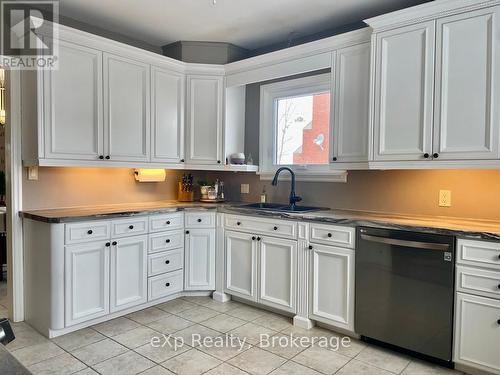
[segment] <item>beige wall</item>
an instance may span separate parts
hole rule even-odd
[[[305,198],[303,204],[325,206],[333,208],[375,211],[408,214],[448,216],[500,220],[500,171],[462,170],[456,171],[447,170],[443,171],[350,171],[347,183],[298,183],[297,193]],[[182,172],[167,171],[167,181],[163,183],[141,183],[135,182],[132,169],[39,168],[39,181],[28,181],[25,176],[23,187],[23,203],[25,209],[152,201],[171,199],[176,199],[176,183]],[[264,184],[270,201],[286,201],[289,193],[289,183],[285,181],[280,183],[277,188],[271,186],[270,181],[260,181],[256,174],[229,173],[193,172],[195,179],[202,178],[214,179],[218,177],[225,181],[228,199],[234,200],[257,201]],[[439,189],[452,190],[452,207],[448,208],[437,207]],[[239,195],[240,183],[250,183],[250,195]]]

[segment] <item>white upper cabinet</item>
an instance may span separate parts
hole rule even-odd
[[[51,159],[88,160],[98,160],[99,155],[102,155],[103,118],[102,105],[102,52],[79,45],[59,41],[59,70],[43,70],[43,112],[45,157]]]
[[[434,152],[441,159],[498,159],[500,81],[497,69],[500,64],[500,7],[494,7],[452,16],[437,20],[436,86],[435,117],[436,121],[435,132]]]
[[[334,90],[331,96],[332,100],[334,137],[333,146],[333,162],[356,162],[368,160],[369,116],[370,59],[370,42],[335,51],[333,62],[332,76]]]
[[[152,66],[151,72],[152,76],[151,83],[152,87],[151,104],[151,162],[177,163],[183,162],[184,156],[184,84],[185,80],[183,75],[175,73]]]
[[[374,119],[374,160],[424,160],[424,153],[428,158],[432,149],[433,98],[434,82],[434,66],[435,22],[431,21],[378,33],[375,39],[375,44]]]
[[[105,158],[115,161],[149,161],[150,155],[150,66],[144,63],[119,56],[104,53],[104,112],[105,146]]]
[[[186,105],[187,111],[186,115],[187,125],[187,137],[186,141],[187,155],[186,162],[194,164],[222,164],[223,146],[223,118],[222,114],[223,94],[223,84],[224,80],[222,76],[187,75],[187,101]]]

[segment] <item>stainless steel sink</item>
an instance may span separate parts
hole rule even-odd
[[[271,211],[288,212],[310,212],[315,211],[326,210],[326,208],[307,206],[296,206],[298,205],[293,206],[285,204],[269,203],[254,203],[250,204],[239,206],[243,208]]]

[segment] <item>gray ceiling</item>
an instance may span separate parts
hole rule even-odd
[[[180,40],[230,42],[248,49],[256,49],[294,38],[298,38],[359,21],[365,18],[425,2],[425,0],[216,0],[215,6],[212,0],[60,0],[60,12],[63,16],[144,42],[152,46],[160,46]]]

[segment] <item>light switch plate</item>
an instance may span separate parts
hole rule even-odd
[[[451,191],[449,190],[440,190],[439,193],[439,206],[442,207],[450,207],[451,205]]]
[[[38,180],[38,167],[36,166],[31,166],[33,167],[28,167],[28,180]]]
[[[241,184],[241,194],[249,194],[249,184]]]

